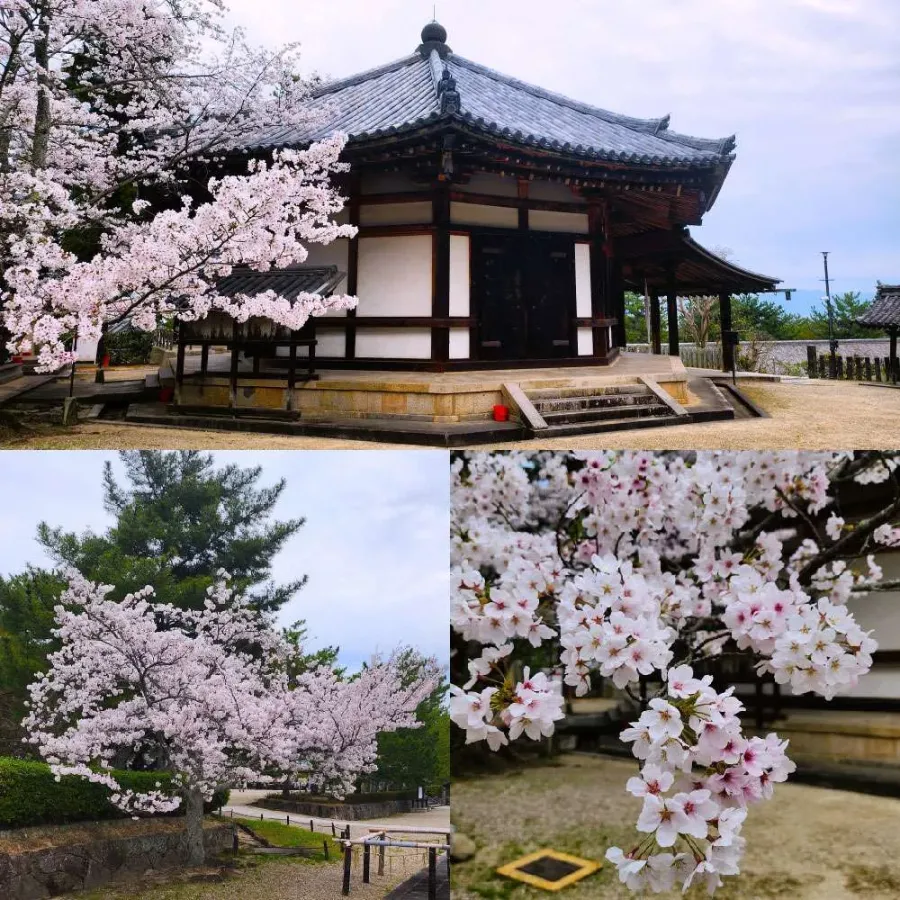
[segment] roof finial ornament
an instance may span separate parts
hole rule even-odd
[[[424,27],[421,34],[421,44],[418,50],[423,56],[429,56],[432,50],[437,51],[441,58],[445,58],[447,54],[451,52],[446,43],[447,39],[447,30],[434,19]]]

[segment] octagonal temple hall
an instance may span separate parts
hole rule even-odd
[[[269,273],[237,271],[221,285],[223,292],[251,293],[273,289],[290,299],[303,290],[357,294],[359,307],[318,318],[301,332],[291,333],[260,320],[237,326],[222,314],[181,326],[175,394],[180,404],[237,406],[256,402],[237,383],[253,375],[258,401],[265,378],[287,379],[277,402],[274,394],[261,405],[301,411],[307,417],[343,410],[350,417],[399,414],[452,422],[485,416],[489,400],[459,407],[342,399],[333,409],[304,405],[295,389],[339,371],[365,389],[360,373],[447,373],[554,369],[622,371],[626,290],[649,294],[653,355],[643,354],[650,369],[679,354],[677,296],[719,295],[723,330],[731,328],[730,295],[774,291],[779,280],[741,269],[698,245],[688,233],[714,205],[735,157],[735,137],[700,138],[670,130],[668,118],[640,119],[614,113],[517,80],[453,52],[443,26],[432,21],[412,54],[380,67],[318,88],[310,100],[325,122],[312,130],[274,127],[249,136],[238,157],[305,145],[339,130],[349,137],[343,158],[351,167],[340,185],[349,202],[341,220],[359,226],[358,238],[311,246],[306,266]],[[225,345],[231,352],[230,381],[212,377],[208,348]],[[201,364],[185,374],[185,346],[201,347]],[[661,315],[668,320],[668,347],[660,345]],[[731,368],[731,347],[725,347],[724,368]]]

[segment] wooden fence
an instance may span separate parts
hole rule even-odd
[[[807,371],[810,378],[862,381],[869,381],[879,383],[898,383],[900,379],[900,361],[895,360],[892,372],[890,357],[864,357],[858,356],[844,357],[837,353],[833,358],[830,353],[819,354],[815,346],[809,345],[807,349]]]

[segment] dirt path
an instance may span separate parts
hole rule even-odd
[[[500,775],[454,781],[452,815],[456,827],[475,841],[480,850],[473,860],[453,867],[453,900],[534,900],[547,895],[494,876],[495,867],[537,849],[550,848],[601,861],[608,846],[631,847],[636,833],[633,827],[640,809],[639,802],[624,791],[624,783],[636,770],[636,763],[582,755],[563,756],[555,766],[529,768]],[[775,799],[753,808],[744,831],[749,843],[741,874],[715,895],[720,900],[881,900],[900,897],[900,800],[789,784],[777,787]],[[565,891],[568,900],[623,900],[632,896],[619,884],[613,867],[606,863],[600,873]],[[704,892],[689,892],[688,897],[706,897]]]
[[[681,426],[497,445],[495,449],[532,449],[540,447],[559,449],[625,448],[656,449],[866,449],[900,447],[900,390],[864,386],[854,383],[757,383],[743,388],[750,398],[770,414],[771,418]],[[146,427],[113,422],[97,422],[68,429],[45,427],[30,433],[0,432],[0,449],[354,449],[359,450],[411,448],[405,445],[336,439]]]

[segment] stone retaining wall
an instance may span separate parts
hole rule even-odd
[[[330,804],[266,798],[253,805],[265,809],[276,810],[300,817],[309,816],[340,821],[352,821],[382,818],[411,811],[412,803],[408,800],[396,800],[371,803],[344,804],[340,803]]]
[[[187,857],[184,823],[178,819],[104,822],[70,826],[18,829],[0,835],[0,896],[6,900],[43,900],[71,891],[97,888],[124,877],[143,875],[146,871],[174,868],[185,864]],[[233,827],[223,824],[208,824],[203,833],[207,856],[215,856],[233,846]]]

